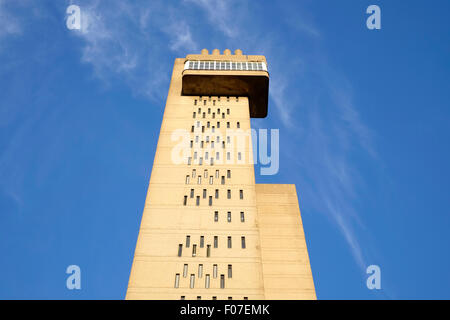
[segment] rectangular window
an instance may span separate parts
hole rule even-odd
[[[205,255],[209,258],[210,257],[211,247],[210,245],[207,245],[207,255]]]
[[[237,122],[237,128],[240,128],[240,122]]]
[[[221,142],[220,141],[220,136],[217,136],[216,139],[217,143]]]
[[[176,274],[175,279],[174,289],[175,288],[179,288],[179,284],[180,274]]]
[[[178,251],[178,256],[181,257],[182,255],[182,249],[183,245],[181,244],[179,244]]]
[[[193,118],[196,118],[196,112],[193,112]]]
[[[195,244],[193,244],[192,255],[194,257],[196,257],[196,251],[197,245]]]
[[[190,198],[194,198],[194,189],[191,189],[190,194]]]
[[[230,113],[230,109],[228,107],[227,112],[228,116]]]
[[[227,215],[227,221],[230,222],[231,222],[231,212],[228,212]]]
[[[191,157],[188,157],[188,165],[191,165],[192,159]]]
[[[230,152],[227,152],[227,160],[230,160]]]
[[[231,177],[231,170],[227,170],[227,178],[230,179]]]
[[[232,237],[230,236],[228,236],[228,242],[227,240],[228,248],[232,248]]]
[[[208,114],[212,113],[211,112],[211,108],[208,108]]]
[[[213,300],[217,300],[217,296],[213,296],[212,299]]]
[[[202,165],[203,163],[203,157],[200,157],[199,160],[199,165]],[[200,177],[200,176],[199,175],[199,177]]]
[[[204,178],[207,178],[208,176],[208,171],[206,168],[204,171]]]
[[[220,128],[220,122],[217,122],[217,128]]]
[[[197,296],[197,300],[201,300],[201,296]]]
[[[232,297],[230,296],[229,295],[228,300],[232,300]]]
[[[220,156],[219,152],[216,152],[216,160],[220,160]]]
[[[219,197],[219,191],[217,188],[215,191],[215,198],[218,199]]]
[[[195,99],[194,101],[194,105],[197,105],[197,100]]]
[[[198,184],[201,184],[201,176],[198,176]]]
[[[206,113],[204,112],[203,111],[202,118],[205,118],[206,117]]]
[[[244,212],[240,212],[240,216],[241,222],[245,222],[245,217]]]
[[[227,128],[230,128],[230,122],[227,122]]]
[[[200,239],[200,248],[203,248],[204,246],[204,236],[201,236]]]
[[[197,196],[196,199],[196,206],[199,206],[200,204],[200,196]]]
[[[225,113],[222,113],[222,117],[224,120],[225,117]]]
[[[212,206],[212,196],[209,196],[209,206]]]
[[[188,265],[186,264],[184,264],[183,273],[183,277],[187,277],[188,269]]]
[[[214,236],[214,248],[218,248],[218,236]]]
[[[181,300],[185,300],[185,296],[181,296],[180,299]]]
[[[209,289],[210,287],[210,276],[208,273],[205,278],[205,288]]]
[[[211,186],[213,183],[213,176],[210,176],[210,181],[209,179]]]
[[[246,247],[245,238],[243,235],[241,238],[241,245],[242,249],[245,249]]]
[[[227,142],[228,144],[231,143],[231,137],[229,136],[227,136]]]
[[[215,176],[218,180],[219,176],[219,170],[216,170],[215,175]]]
[[[242,157],[242,156],[241,152],[238,152],[238,160],[241,161]]]
[[[187,204],[187,196],[184,196],[183,205],[186,206]]]
[[[196,127],[192,126],[191,129],[192,134],[194,132],[194,128]]]
[[[214,264],[213,267],[213,278],[217,278],[218,272],[218,268],[217,264]]]
[[[205,189],[203,189],[203,199],[206,199],[207,195],[207,190]]]
[[[190,237],[188,234],[186,237],[186,248],[189,248],[190,246]]]
[[[190,279],[190,287],[191,289],[194,288],[195,282],[195,274],[191,274]]]
[[[240,190],[240,199],[243,199],[244,198],[243,194],[243,190]]]
[[[214,221],[217,222],[218,222],[219,216],[218,215],[218,211],[215,211],[214,214]]]
[[[229,188],[227,191],[227,198],[230,199],[231,199],[231,191]]]
[[[232,265],[228,265],[228,278],[232,278]]]
[[[225,275],[222,274],[220,278],[220,288],[223,289],[225,288]]]
[[[248,300],[248,297],[245,297],[242,299],[247,300]]]
[[[225,176],[222,176],[221,179],[221,184],[224,185],[225,183]]]
[[[198,273],[198,277],[200,278],[202,277],[203,269],[203,264],[199,264]]]
[[[192,177],[195,178],[196,176],[196,169],[193,169],[192,172]]]

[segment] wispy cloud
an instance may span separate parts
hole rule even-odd
[[[160,92],[166,92],[160,87],[168,81],[167,71],[170,65],[164,67],[163,63],[167,60],[167,49],[176,53],[194,51],[198,50],[197,45],[192,36],[189,24],[182,17],[180,13],[181,8],[173,8],[160,1],[144,2],[140,1],[132,3],[112,0],[107,2],[97,1],[85,1],[80,3],[81,10],[82,28],[79,32],[75,32],[85,43],[82,49],[82,61],[92,66],[97,77],[108,83],[111,78],[119,77],[124,81],[138,94],[157,100],[161,100]]]

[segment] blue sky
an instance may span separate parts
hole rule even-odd
[[[450,137],[450,28],[448,17],[450,3],[444,0],[426,1],[343,0],[339,1],[208,1],[204,0],[168,1],[62,1],[0,0],[0,255],[0,299],[124,299],[174,58],[203,49],[242,49],[245,54],[263,54],[267,57],[271,78],[268,118],[252,120],[254,128],[280,128],[280,172],[273,176],[257,176],[257,183],[296,183],[318,299],[449,299],[450,275],[450,211],[450,151],[447,144]],[[67,30],[65,10],[70,3],[80,5],[82,12],[82,31]],[[65,269],[72,264],[80,265],[82,274],[82,290],[67,291]],[[381,6],[382,30],[373,31],[366,29],[366,9],[371,3]],[[373,264],[381,267],[381,290],[367,290],[365,268]]]

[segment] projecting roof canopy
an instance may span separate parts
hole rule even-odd
[[[268,104],[268,99],[269,77],[265,63],[257,62],[243,62],[239,63],[220,61],[212,62],[214,61],[186,61],[185,67],[182,78],[182,95],[210,96],[245,96],[249,98],[250,116],[254,118],[263,118],[267,116]],[[225,67],[221,66],[225,62]]]

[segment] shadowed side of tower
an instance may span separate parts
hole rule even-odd
[[[243,55],[239,49],[232,55],[228,49],[222,54],[216,49],[210,54],[204,49],[200,55],[189,55],[184,59],[176,58],[161,128],[126,296],[127,299],[316,299],[295,187],[291,185],[255,185],[250,125],[250,117],[263,117],[267,115],[269,78],[265,56]]]

